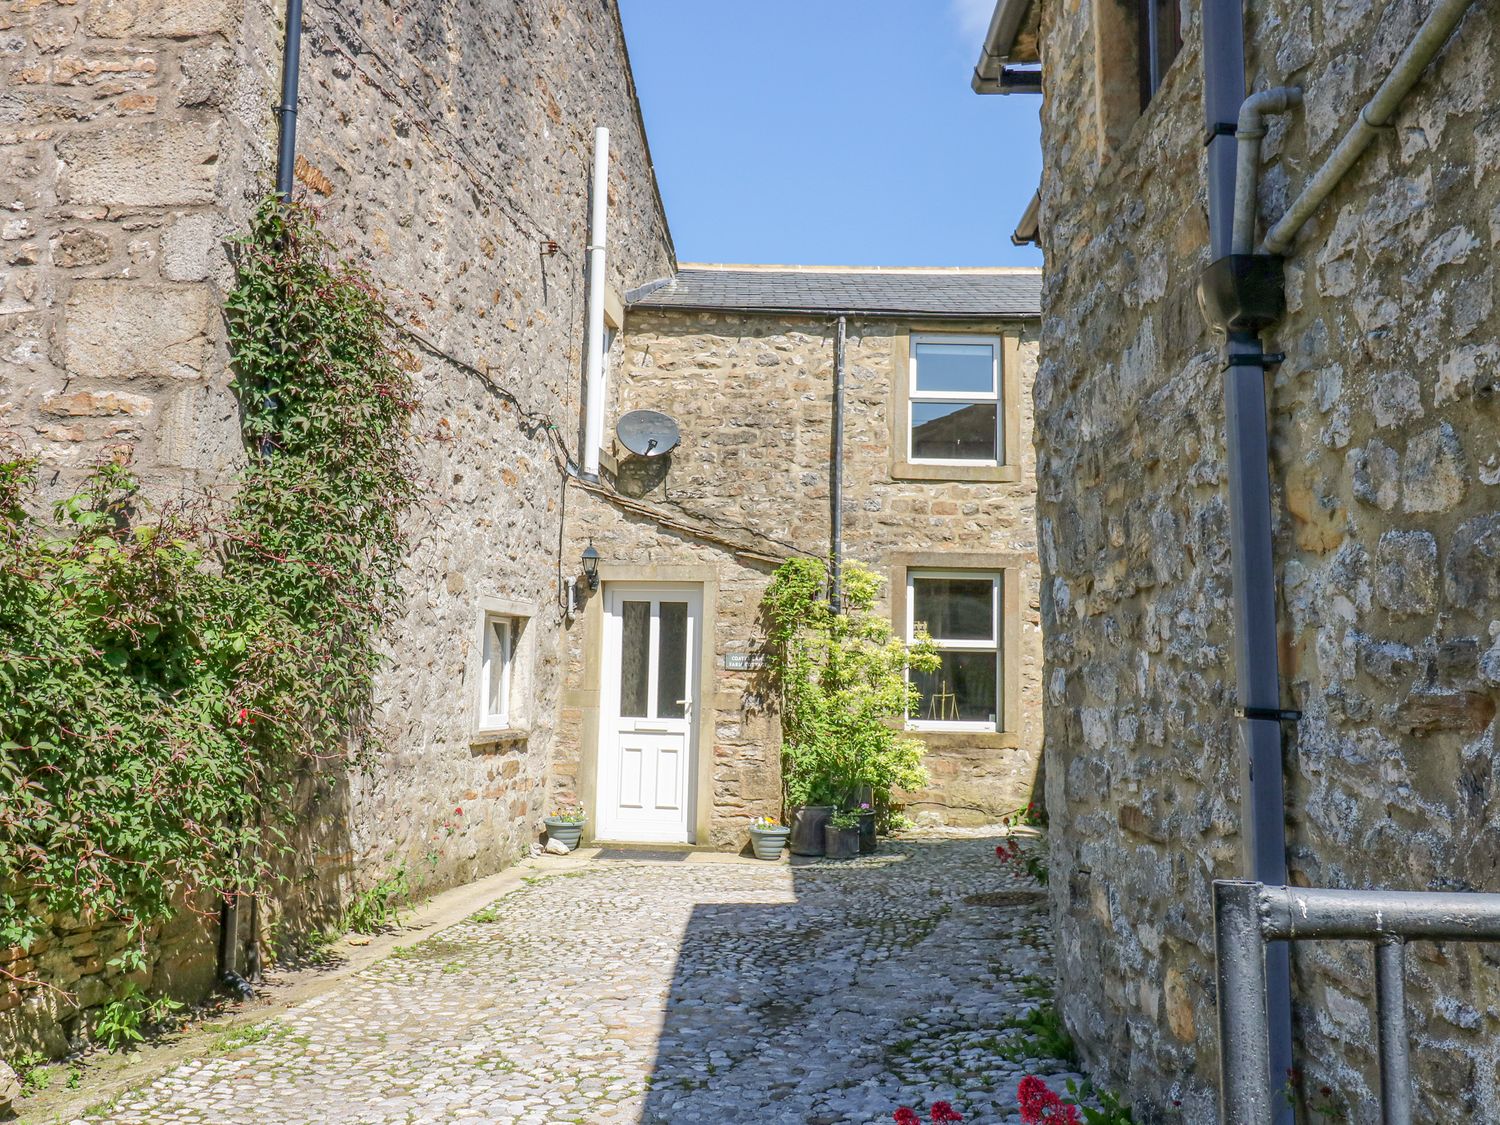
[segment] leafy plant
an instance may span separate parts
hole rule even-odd
[[[411,888],[405,865],[403,863],[372,886],[356,894],[351,900],[342,917],[340,927],[343,931],[374,935],[400,923],[400,909],[410,902]]]
[[[874,612],[883,585],[879,576],[855,563],[846,564],[842,572],[843,606],[836,612],[826,601],[826,567],[819,560],[802,557],[790,559],[776,570],[763,602],[769,625],[768,671],[780,704],[783,742],[783,784],[788,805],[851,804],[863,789],[871,790],[878,810],[891,810],[893,789],[914,790],[927,782],[921,763],[923,745],[892,728],[916,704],[916,690],[907,680],[907,669],[933,670],[939,665],[936,650],[924,636],[909,646],[895,636],[889,622]]]
[[[104,1004],[95,1020],[94,1035],[110,1051],[120,1050],[143,1041],[148,1019],[148,1004],[138,985],[129,981],[121,995]]]
[[[839,810],[832,815],[829,822],[832,826],[842,829],[856,829],[860,827],[861,813],[856,810]]]
[[[781,830],[785,828],[776,818],[763,816],[754,819],[751,824],[752,829],[758,831],[764,831]]]
[[[1011,839],[995,847],[996,856],[1004,862],[1017,874],[1024,874],[1044,886],[1048,885],[1050,873],[1045,849],[1025,846],[1017,839]]]
[[[1054,1003],[1045,1003],[1029,1009],[1005,1023],[1001,1030],[1022,1032],[1017,1036],[1010,1037],[1002,1042],[997,1049],[997,1054],[1010,1061],[1020,1061],[1030,1058],[1052,1058],[1071,1064],[1077,1063],[1076,1047]]]
[[[32,947],[52,914],[90,916],[123,927],[141,964],[148,929],[187,905],[201,910],[221,896],[258,891],[286,846],[284,826],[295,810],[297,781],[356,754],[367,738],[372,680],[382,660],[378,636],[402,605],[397,579],[406,546],[401,517],[417,494],[409,452],[413,383],[391,341],[385,307],[369,280],[338,263],[309,211],[270,200],[236,249],[237,284],[226,306],[243,431],[252,453],[231,502],[179,501],[151,511],[125,469],[104,465],[44,523],[28,511],[36,466],[23,460],[0,463],[0,944]],[[121,997],[103,1013],[104,1034],[117,1044],[135,1041],[137,1004]]]
[[[1066,1085],[1070,1102],[1079,1109],[1084,1125],[1135,1125],[1129,1106],[1123,1105],[1118,1096],[1109,1091],[1097,1087],[1087,1080],[1081,1086],[1068,1078]],[[1097,1101],[1098,1108],[1091,1106],[1082,1098]]]
[[[49,1087],[51,1083],[52,1073],[47,1067],[49,1060],[46,1055],[38,1052],[27,1052],[13,1058],[10,1063],[20,1083],[22,1096],[29,1097]]]

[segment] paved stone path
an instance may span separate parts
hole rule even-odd
[[[605,860],[531,880],[483,912],[357,974],[344,984],[246,1033],[226,1052],[188,1062],[87,1120],[127,1123],[516,1123],[730,1123],[847,1125],[890,1121],[894,1107],[948,1099],[971,1123],[1015,1122],[1015,1083],[1029,1070],[1062,1080],[1059,1062],[1009,1063],[995,1052],[1014,1032],[997,1032],[1006,1020],[1036,1003],[1038,978],[1051,978],[1044,905],[1038,892],[1008,875],[994,856],[994,838],[883,840],[881,853],[842,864]]]

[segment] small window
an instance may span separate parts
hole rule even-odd
[[[1179,0],[1136,0],[1137,68],[1141,110],[1145,109],[1162,83],[1163,78],[1182,46]]]
[[[998,572],[954,571],[909,571],[907,576],[908,638],[913,638],[919,628],[925,628],[939,652],[940,666],[933,672],[911,671],[911,682],[916,686],[920,700],[908,718],[912,728],[998,731],[1002,654],[1000,650],[1002,577]]]
[[[480,730],[504,729],[511,726],[511,710],[510,705],[517,623],[513,618],[486,613],[484,624],[481,675]]]
[[[999,338],[970,336],[912,335],[909,371],[908,459],[913,462],[970,465],[996,465],[1004,462],[1004,452],[1001,425],[1001,347]]]

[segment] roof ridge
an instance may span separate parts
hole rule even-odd
[[[767,273],[812,273],[835,274],[871,273],[878,274],[934,274],[996,276],[1028,276],[1041,274],[1041,267],[1023,266],[875,266],[742,263],[678,262],[678,272],[693,270],[726,272],[735,271]]]

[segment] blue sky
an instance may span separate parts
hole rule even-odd
[[[1011,246],[1008,238],[1038,182],[1040,164],[1036,96],[977,96],[968,84],[994,0],[619,0],[659,182],[680,260],[875,265],[1040,265],[1038,251]]]

